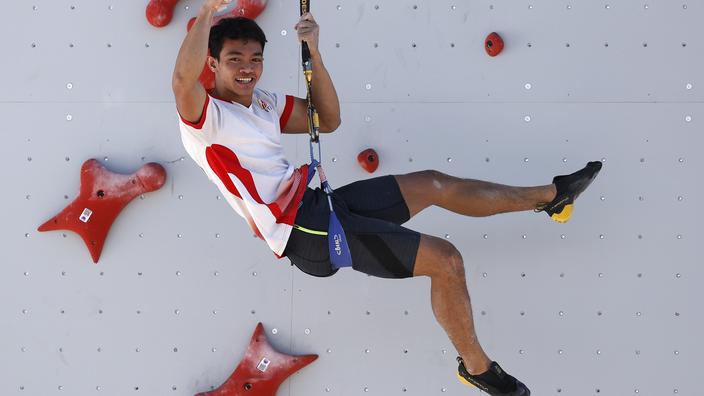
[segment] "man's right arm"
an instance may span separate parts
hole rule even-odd
[[[186,36],[178,54],[172,78],[172,89],[174,93],[178,112],[186,120],[193,123],[199,123],[203,110],[207,95],[205,90],[198,80],[208,55],[208,42],[213,16],[219,8],[233,0],[206,0],[199,12],[194,24]]]

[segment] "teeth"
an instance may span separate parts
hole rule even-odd
[[[252,78],[237,78],[236,80],[239,82],[244,83],[248,83],[252,81],[254,79]]]

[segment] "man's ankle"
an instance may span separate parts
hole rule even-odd
[[[471,375],[477,375],[482,374],[488,371],[490,366],[491,366],[491,361],[481,362],[479,362],[475,364],[469,364],[465,359],[464,363],[467,370]]]

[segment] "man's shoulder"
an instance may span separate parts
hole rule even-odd
[[[271,91],[267,89],[258,87],[255,87],[253,95],[256,97],[274,100],[276,95]]]

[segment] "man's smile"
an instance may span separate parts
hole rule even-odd
[[[255,78],[249,77],[245,78],[236,78],[235,80],[239,85],[244,86],[249,86],[253,84]]]

